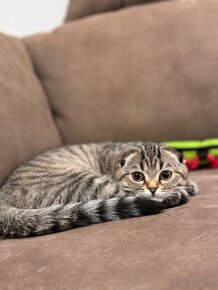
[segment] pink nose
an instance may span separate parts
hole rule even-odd
[[[156,193],[157,188],[148,188],[153,195],[154,195],[155,191]]]

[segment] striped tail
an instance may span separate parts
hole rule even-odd
[[[161,211],[167,207],[159,201],[151,200],[143,196],[135,196],[133,197],[129,197],[115,198],[103,200],[95,200],[84,203],[76,203],[64,205],[54,205],[50,207],[35,209],[21,209],[5,206],[0,206],[0,238],[20,238],[48,234],[62,231],[78,227],[110,221],[159,213]]]

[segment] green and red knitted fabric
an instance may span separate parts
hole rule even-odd
[[[200,141],[195,140],[191,141],[173,141],[165,142],[163,143],[171,146],[175,148],[180,152],[182,153],[186,161],[186,164],[190,170],[193,170],[199,168],[207,167],[214,168],[218,168],[218,138],[214,138],[216,139],[208,139]]]

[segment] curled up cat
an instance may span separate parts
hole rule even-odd
[[[112,143],[89,144],[65,146],[45,152],[34,159],[19,166],[5,182],[0,191],[0,238],[18,238],[48,234],[87,225],[116,220],[158,213],[165,209],[188,202],[188,196],[197,194],[197,186],[188,180],[188,171],[181,154],[173,148],[155,143],[132,142],[128,143]]]

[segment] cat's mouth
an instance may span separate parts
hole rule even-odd
[[[164,199],[162,198],[166,197],[166,192],[161,190],[160,188],[157,188],[155,191],[147,188],[145,190],[144,188],[141,192],[141,194],[143,194],[145,196],[154,199],[152,198],[159,199]]]

